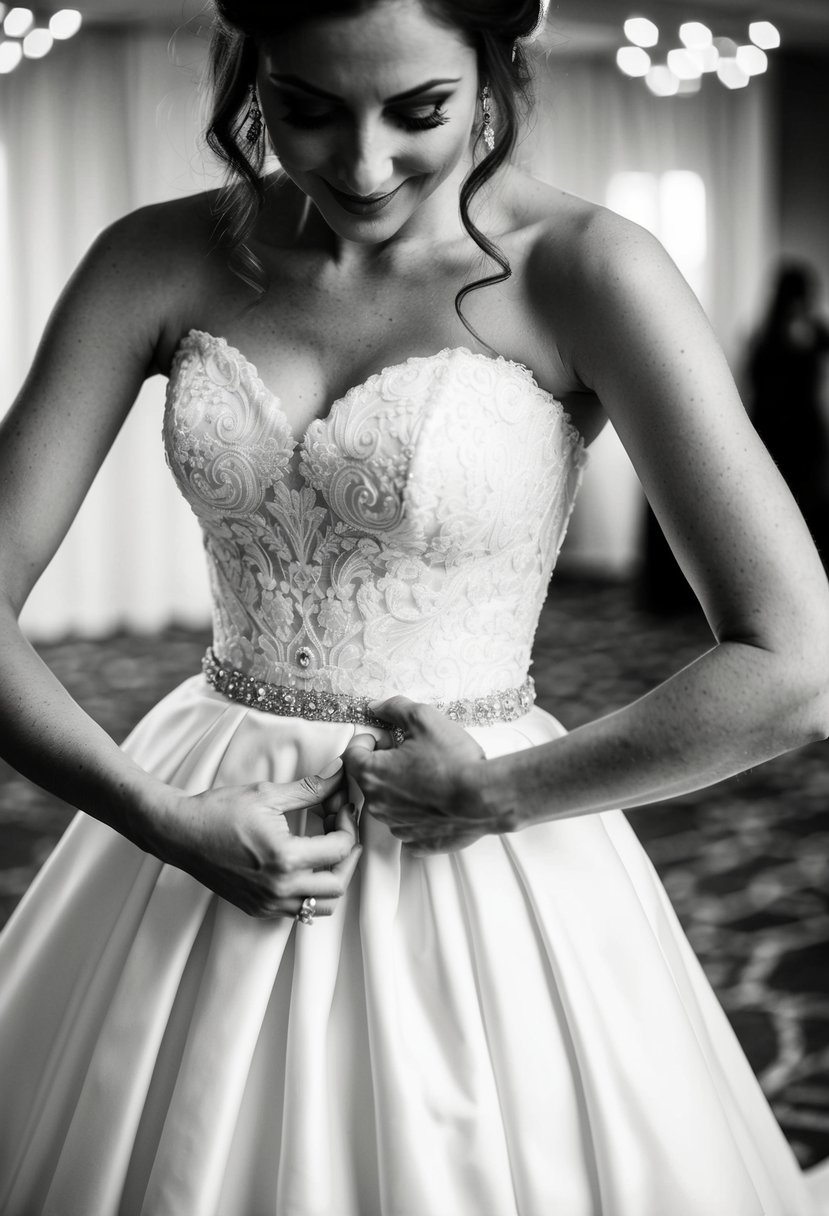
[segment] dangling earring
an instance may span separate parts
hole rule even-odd
[[[251,97],[249,106],[246,117],[247,129],[245,137],[248,144],[252,146],[256,144],[259,140],[262,132],[263,124],[262,113],[258,101],[254,85],[251,88]]]
[[[482,130],[483,139],[488,153],[492,153],[495,147],[495,134],[492,121],[491,104],[491,92],[489,83],[488,82],[483,85],[481,96],[481,100],[483,121]]]

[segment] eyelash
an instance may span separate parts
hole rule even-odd
[[[444,101],[435,103],[431,114],[424,116],[407,115],[393,112],[395,120],[405,129],[414,132],[432,130],[447,123],[448,118],[443,109]],[[329,111],[321,115],[309,114],[297,109],[288,108],[282,119],[291,125],[305,129],[315,129],[323,127],[332,121],[332,115]]]

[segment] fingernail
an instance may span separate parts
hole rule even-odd
[[[333,776],[344,767],[343,766],[342,757],[337,757],[317,774],[323,779],[327,779]]]

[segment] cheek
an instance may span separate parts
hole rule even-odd
[[[320,132],[300,131],[290,128],[286,128],[284,124],[272,124],[269,129],[271,145],[277,158],[286,170],[291,169],[300,173],[314,169],[328,160],[332,152],[331,141]]]
[[[455,131],[451,137],[442,138],[438,136],[432,141],[430,147],[424,146],[416,152],[412,153],[411,158],[402,160],[400,164],[414,172],[418,172],[426,176],[442,180],[452,172],[467,152],[469,144],[468,133]]]
[[[469,149],[469,132],[462,124],[453,123],[433,132],[425,133],[421,136],[409,139],[403,143],[399,155],[395,158],[400,168],[411,172],[433,177],[442,177],[451,172]]]

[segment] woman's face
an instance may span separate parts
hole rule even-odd
[[[313,201],[329,226],[342,237],[365,244],[383,241],[395,234],[460,164],[466,167],[470,153],[470,133],[475,121],[479,84],[475,53],[458,32],[436,22],[416,0],[384,0],[361,14],[302,23],[284,36],[264,42],[260,49],[257,85],[265,122],[277,157],[288,176]]]

